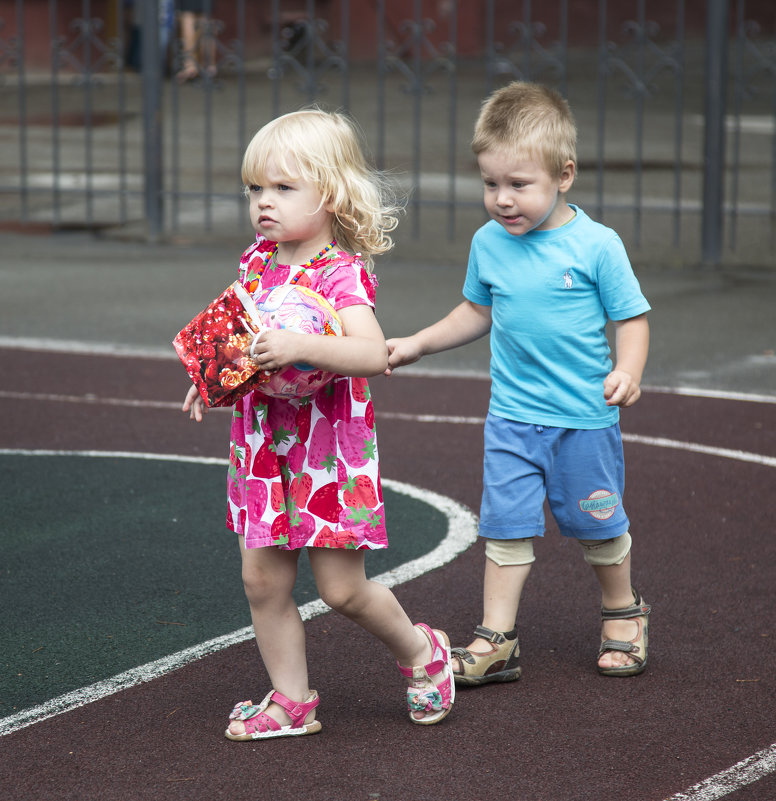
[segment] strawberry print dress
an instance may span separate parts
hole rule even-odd
[[[310,397],[289,399],[264,396],[259,390],[247,394],[234,405],[231,427],[227,527],[245,537],[245,548],[275,546],[290,550],[308,546],[359,549],[387,548],[387,541],[372,400],[366,379],[337,376]],[[333,249],[300,274],[299,268],[276,264],[273,258],[276,245],[261,236],[241,257],[239,280],[255,298],[263,289],[293,282],[322,294],[337,310],[353,305],[375,305],[376,280],[366,269],[359,257]]]

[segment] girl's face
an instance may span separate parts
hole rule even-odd
[[[333,214],[326,204],[322,204],[321,194],[313,183],[303,178],[289,175],[275,160],[269,159],[262,184],[250,185],[250,217],[255,230],[264,237],[279,244],[279,259],[285,263],[302,263],[313,256],[331,241]]]
[[[569,210],[565,200],[565,194],[570,188],[574,178],[574,162],[568,162],[560,178],[553,178],[535,157],[515,155],[505,150],[486,150],[477,155],[484,186],[484,202],[487,212],[512,235],[519,236],[533,230],[548,230],[564,224],[569,218]]]

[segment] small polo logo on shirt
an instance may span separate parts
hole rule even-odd
[[[570,270],[567,270],[563,276],[564,285],[564,289],[571,289],[573,285],[573,280],[572,275]]]
[[[579,506],[582,511],[590,514],[595,518],[599,520],[606,520],[612,516],[620,502],[618,494],[602,489],[593,492],[585,499],[579,501]]]

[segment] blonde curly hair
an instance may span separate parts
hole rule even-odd
[[[313,183],[318,189],[322,198],[321,205],[331,207],[333,211],[333,234],[340,247],[352,253],[359,253],[368,269],[372,268],[373,256],[388,252],[394,245],[389,233],[397,227],[403,206],[386,175],[369,165],[365,154],[364,137],[354,121],[342,113],[311,108],[285,114],[269,122],[257,132],[247,147],[242,163],[241,176],[248,192],[250,185],[262,183],[266,173],[267,162],[272,158],[289,177],[300,177]]]

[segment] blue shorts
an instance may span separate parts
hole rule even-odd
[[[480,515],[479,532],[482,537],[497,539],[512,539],[542,536],[545,530],[544,503],[545,497],[562,535],[582,539],[607,539],[619,536],[629,530],[629,522],[622,504],[624,485],[624,462],[619,424],[602,429],[584,430],[532,425],[500,418],[489,413],[485,422],[484,485]]]

